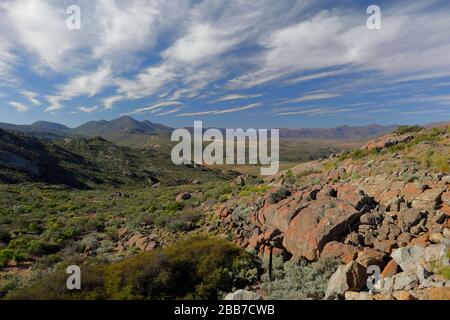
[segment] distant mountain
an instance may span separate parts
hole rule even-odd
[[[386,126],[379,125],[357,126],[344,126],[332,128],[314,128],[292,129],[280,129],[280,138],[285,139],[308,139],[331,140],[346,140],[365,139],[386,134],[392,132],[397,127],[396,125]]]
[[[119,133],[126,134],[154,134],[158,135],[163,134],[170,134],[173,129],[169,127],[159,124],[155,124],[147,120],[141,122],[130,117],[126,116],[109,121],[104,120],[98,121],[91,121],[73,129],[72,132],[88,136],[108,136],[113,134],[115,135]]]
[[[0,123],[0,129],[12,130],[26,132],[34,134],[41,138],[52,139],[57,139],[62,137],[77,136],[93,137],[100,136],[117,144],[126,146],[143,147],[149,144],[156,145],[166,143],[173,129],[173,128],[160,124],[154,123],[147,120],[141,121],[136,120],[128,116],[124,116],[113,120],[109,120],[91,121],[72,129],[60,124],[42,121],[36,122],[30,125],[15,125],[4,123]],[[310,128],[292,129],[280,128],[280,139],[295,139],[299,140],[303,139],[324,140],[360,140],[367,139],[386,134],[391,132],[398,126],[367,125],[369,126],[343,126],[332,128]],[[186,129],[193,131],[192,126]],[[154,137],[149,140],[149,136]]]

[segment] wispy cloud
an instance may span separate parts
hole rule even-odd
[[[25,97],[35,106],[38,106],[42,104],[38,98],[37,100],[38,94],[38,93],[30,91],[23,91],[22,94]]]
[[[286,100],[280,103],[284,104],[291,103],[296,103],[310,101],[321,100],[334,98],[340,96],[340,94],[328,93],[319,93],[315,94],[310,94],[302,96],[297,98]]]
[[[224,102],[238,100],[250,99],[257,98],[262,96],[262,94],[246,94],[248,95],[240,94],[229,94],[214,100],[209,103],[211,103]]]
[[[242,111],[251,109],[256,108],[262,105],[261,103],[256,103],[248,105],[239,107],[237,107],[221,110],[213,110],[197,112],[189,113],[178,114],[177,116],[180,117],[190,116],[207,115],[217,115]]]
[[[135,110],[131,112],[126,114],[127,115],[132,115],[141,114],[154,111],[156,112],[160,110],[163,107],[177,106],[182,105],[182,103],[177,101],[163,101],[152,105],[136,109]]]
[[[84,113],[91,113],[98,109],[98,106],[88,107],[87,107],[82,106],[77,108],[78,110]]]
[[[16,111],[20,113],[24,113],[28,111],[29,107],[21,103],[13,101],[12,101],[8,103],[10,104],[9,105],[16,109]]]

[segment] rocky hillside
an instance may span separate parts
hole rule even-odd
[[[0,129],[0,183],[40,182],[54,184],[65,185],[76,188],[83,189],[104,185],[112,186],[129,185],[153,185],[159,182],[175,184],[197,180],[213,180],[222,179],[227,175],[219,170],[214,170],[192,165],[175,166],[165,154],[153,149],[140,150],[119,146],[100,137],[88,138],[66,138],[62,140],[47,141],[22,133]]]
[[[329,158],[302,164],[267,181],[262,181],[247,191],[234,196],[215,209],[216,219],[212,221],[211,228],[225,234],[240,246],[263,257],[269,257],[271,249],[273,255],[287,261],[305,261],[312,262],[327,257],[338,258],[342,264],[329,280],[325,295],[326,299],[450,299],[450,270],[449,266],[450,228],[450,127],[443,126],[435,128],[403,128],[396,133],[370,142],[360,149],[333,155]],[[382,275],[374,281],[375,287],[369,290],[367,283],[377,266]],[[245,183],[245,177],[237,181],[242,187]],[[267,295],[271,292],[261,292]]]

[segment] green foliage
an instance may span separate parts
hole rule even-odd
[[[308,299],[323,299],[328,281],[331,276],[336,270],[339,264],[338,260],[327,258],[322,258],[316,262],[310,263],[303,261],[299,263],[288,262],[284,263],[279,259],[274,262],[273,281],[269,281],[268,274],[263,275],[261,288],[268,293],[269,299],[293,300]]]
[[[63,269],[39,278],[23,288],[9,293],[8,298],[15,299],[217,299],[224,293],[237,288],[241,288],[256,281],[258,265],[251,255],[227,242],[215,239],[199,238],[181,242],[174,246],[163,249],[137,255],[112,264],[82,264],[83,291],[71,292],[65,288],[67,276]]]
[[[283,186],[274,192],[270,195],[270,199],[271,203],[277,203],[280,201],[285,199],[291,195],[291,192],[285,187]]]
[[[402,135],[408,133],[420,132],[421,131],[424,129],[423,127],[416,125],[411,126],[407,125],[397,127],[394,131],[394,133],[398,135]]]

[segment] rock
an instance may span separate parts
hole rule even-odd
[[[340,200],[345,201],[349,203],[358,210],[360,210],[365,207],[368,208],[374,208],[375,204],[374,200],[362,191],[358,190],[353,185],[345,184],[337,188],[337,198]]]
[[[429,236],[429,241],[430,241],[435,244],[440,244],[443,238],[443,234],[439,233],[431,233]]]
[[[383,220],[383,216],[381,213],[371,212],[369,213],[363,214],[360,218],[360,222],[363,224],[372,225],[376,225],[380,224]]]
[[[375,285],[375,290],[378,292],[380,292],[386,295],[388,295],[392,294],[394,286],[394,279],[393,277],[389,277],[383,278],[381,277],[377,283]]]
[[[412,205],[413,208],[429,211],[436,210],[444,190],[441,188],[436,188],[434,189],[429,189],[420,194],[413,200]]]
[[[414,272],[418,263],[425,257],[425,251],[423,247],[419,246],[414,246],[409,248],[401,248],[393,250],[391,257],[393,258],[403,271],[408,272]]]
[[[125,247],[135,247],[143,251],[151,251],[159,247],[159,243],[155,240],[141,234],[135,234],[125,243]]]
[[[267,204],[262,208],[260,210],[258,214],[260,216],[264,216],[265,221],[265,225],[270,228],[278,229],[285,233],[288,230],[289,224],[298,214],[299,212],[307,206],[307,203],[301,202],[302,194],[296,193],[290,197],[279,202],[275,204]]]
[[[407,272],[402,272],[397,274],[393,277],[394,281],[394,290],[411,290],[415,288],[419,285],[419,280],[416,274]]]
[[[232,214],[233,210],[227,207],[223,206],[224,207],[219,207],[215,212],[217,217],[221,218],[225,218]]]
[[[345,292],[350,291],[359,291],[365,287],[367,275],[366,273],[366,269],[358,263],[354,262],[344,265],[339,266],[337,270],[331,277],[328,283],[325,296],[325,299],[340,299],[344,298]]]
[[[356,232],[352,232],[346,236],[345,241],[346,244],[350,244],[356,246],[360,246],[364,244],[364,237],[360,234]]]
[[[397,238],[397,242],[401,248],[402,247],[405,246],[411,241],[412,237],[410,234],[406,233],[401,233]]]
[[[351,245],[345,244],[335,241],[333,241],[326,244],[321,253],[319,257],[332,257],[336,258],[341,259],[343,263],[347,264],[356,259],[358,253],[358,249]]]
[[[227,294],[224,300],[261,300],[261,296],[258,294],[250,291],[244,290],[240,289],[242,290],[238,290],[232,293]]]
[[[412,227],[417,224],[420,220],[422,216],[420,210],[416,209],[409,209],[409,210],[401,212],[400,211],[399,217],[398,217],[406,231],[409,231],[411,227]]]
[[[376,139],[367,143],[368,144],[364,147],[368,149],[368,150],[379,149],[387,148],[395,145],[401,143],[407,142],[413,139],[413,135],[409,134],[405,134],[397,136],[398,135],[391,134],[393,135],[387,135]]]
[[[429,300],[450,300],[450,287],[444,287],[442,288],[431,288],[427,289],[427,295]]]
[[[394,240],[386,240],[380,241],[378,240],[374,242],[374,248],[382,252],[389,254],[391,253],[393,249],[397,247],[397,242]]]
[[[345,298],[345,300],[352,300],[356,301],[367,300],[372,300],[369,294],[369,292],[363,292],[347,291],[344,296]]]
[[[398,265],[395,260],[394,261],[393,259],[389,261],[383,270],[381,274],[381,277],[384,278],[390,278],[397,274],[398,269]]]
[[[443,232],[443,236],[448,239],[450,239],[450,229],[448,228],[444,228]]]
[[[385,259],[387,256],[386,254],[377,250],[371,248],[365,247],[362,252],[359,252],[358,257],[355,262],[357,262],[366,268],[372,265],[376,265],[382,268],[385,266]]]
[[[188,192],[183,192],[185,193],[178,194],[176,197],[176,201],[180,202],[182,201],[189,200],[191,198],[191,194]]]
[[[416,274],[418,278],[421,283],[425,282],[433,273],[428,271],[428,270],[424,268],[421,264],[418,264],[416,268]]]
[[[412,300],[418,300],[417,298],[410,293],[406,291],[397,291],[393,293],[393,297],[397,300],[403,300],[407,301]]]
[[[412,203],[414,199],[422,193],[422,189],[414,183],[407,183],[400,193],[400,195],[404,198],[406,202],[411,203]]]
[[[429,246],[424,249],[424,258],[426,262],[430,262],[440,260],[445,257],[446,257],[448,251],[448,247],[444,244],[434,244]]]
[[[317,200],[321,200],[326,199],[332,197],[336,197],[337,195],[337,191],[333,188],[327,185],[324,187],[317,193],[316,198]]]
[[[337,240],[346,235],[351,227],[359,218],[361,213],[346,201],[338,200],[333,198],[328,200],[318,200],[313,202],[307,207],[302,210],[290,223],[283,242],[284,247],[295,257],[303,257],[310,261],[316,260],[325,245],[330,241]]]
[[[441,199],[442,203],[450,206],[450,191],[448,191],[446,192],[441,195]]]

